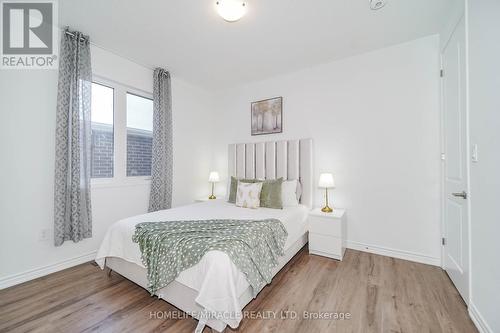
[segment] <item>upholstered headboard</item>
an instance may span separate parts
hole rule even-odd
[[[252,143],[230,144],[228,153],[229,165],[228,170],[230,176],[234,176],[238,178],[274,179],[282,177],[288,180],[299,179],[301,183],[302,189],[301,203],[311,208],[313,205],[313,144],[312,139],[302,139],[298,140],[274,141],[266,142]]]

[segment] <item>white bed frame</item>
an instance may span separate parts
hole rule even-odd
[[[286,179],[299,179],[302,187],[301,203],[312,209],[313,195],[313,148],[312,139],[303,139],[299,140],[278,141],[242,144],[230,144],[228,153],[229,167],[229,176],[265,179],[273,179],[282,177]],[[203,313],[204,309],[195,302],[198,292],[174,280],[167,286],[159,290],[156,294],[169,303],[193,316]],[[119,258],[109,256],[106,260],[107,267],[139,285],[147,290],[147,271],[142,267]],[[307,242],[307,231],[291,246],[279,260],[279,264],[273,271],[273,276],[279,272],[289,261]],[[201,321],[196,330],[201,332],[203,326],[206,325],[221,333],[227,325],[219,320],[210,319]],[[253,298],[250,286],[240,297],[239,301],[243,309]]]

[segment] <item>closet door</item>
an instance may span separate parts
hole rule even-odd
[[[468,168],[467,113],[465,54],[465,33],[464,18],[462,18],[444,49],[442,54],[443,72],[443,113],[444,159],[444,191],[443,206],[444,210],[443,255],[443,264],[444,268],[467,304],[469,297],[469,237],[468,214],[469,207],[468,188]]]

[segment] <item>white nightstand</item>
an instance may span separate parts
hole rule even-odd
[[[309,212],[308,220],[309,226],[309,253],[333,258],[338,260],[342,260],[346,246],[346,217],[345,210],[341,209],[336,209],[331,213],[323,213],[319,207]]]
[[[208,199],[208,197],[204,198],[201,198],[195,199],[195,202],[206,202],[210,201],[208,202],[213,202],[217,201],[222,200],[222,198],[212,199]]]

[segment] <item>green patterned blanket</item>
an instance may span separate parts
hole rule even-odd
[[[137,224],[133,238],[134,242],[138,243],[142,254],[142,260],[148,272],[149,290],[152,294],[164,287],[171,282],[183,271],[197,264],[206,252],[213,250],[218,250],[227,254],[235,265],[243,272],[252,287],[254,298],[265,285],[271,282],[272,276],[272,269],[278,265],[278,256],[283,255],[287,232],[282,223],[276,219],[267,219],[265,220],[205,220],[162,222],[148,222]]]

